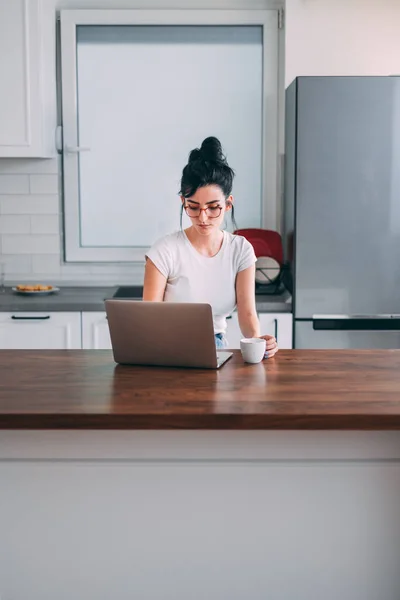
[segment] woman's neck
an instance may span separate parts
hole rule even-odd
[[[185,229],[185,233],[189,241],[199,253],[209,257],[213,257],[218,253],[221,248],[223,241],[224,235],[222,230],[216,230],[215,234],[211,235],[203,236],[197,233],[194,227],[190,226],[189,228]]]

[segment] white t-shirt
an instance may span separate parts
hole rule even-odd
[[[155,243],[146,254],[160,271],[167,279],[164,301],[209,303],[212,308],[215,333],[224,333],[227,327],[226,319],[233,311],[236,305],[236,293],[235,286],[237,273],[255,264],[256,258],[253,247],[246,238],[223,231],[223,243],[218,253],[212,257],[207,257],[199,253],[190,242],[184,231],[178,231],[162,238]]]

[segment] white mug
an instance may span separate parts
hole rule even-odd
[[[240,345],[242,356],[244,361],[250,363],[258,363],[262,361],[264,357],[266,349],[266,340],[258,338],[244,338],[240,341]]]

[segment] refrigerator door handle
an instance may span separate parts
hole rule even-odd
[[[400,331],[400,315],[378,315],[374,316],[370,315],[355,316],[343,315],[314,315],[312,321],[313,329],[317,331]]]

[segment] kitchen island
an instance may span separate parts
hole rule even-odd
[[[256,365],[244,365],[239,352],[218,371],[116,366],[109,351],[0,351],[0,595],[6,600],[69,598],[167,599],[292,600],[399,600],[400,588],[400,351],[281,351],[275,359]]]

